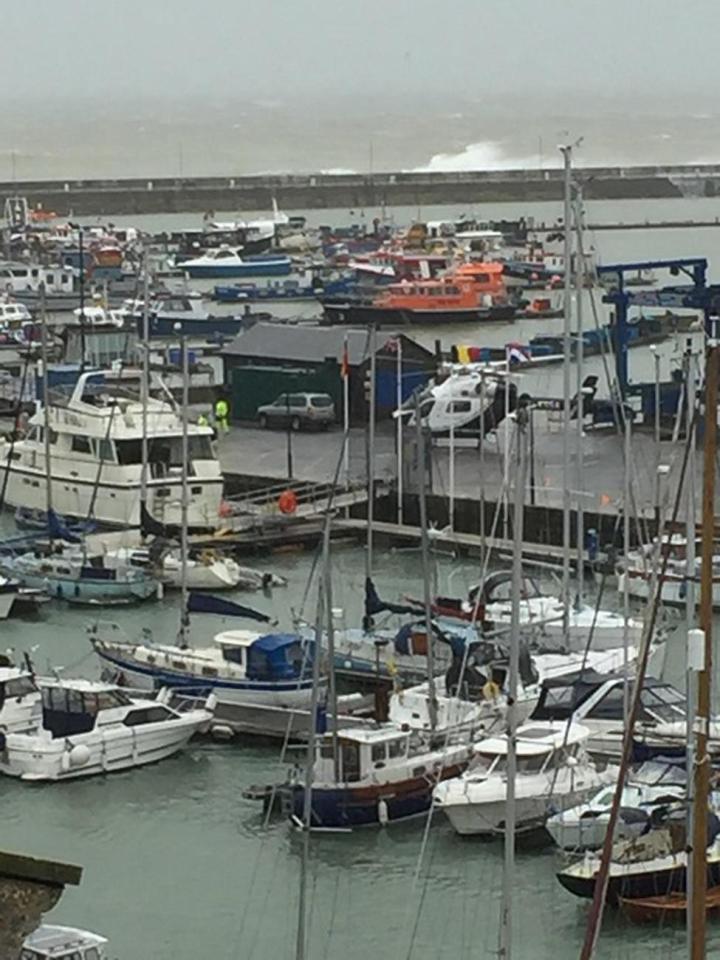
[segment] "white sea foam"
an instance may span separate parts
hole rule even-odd
[[[435,154],[426,165],[414,168],[413,172],[453,172],[483,170],[500,170],[523,169],[560,166],[560,160],[554,156],[540,157],[539,152],[532,156],[518,157],[505,154],[501,141],[483,141],[469,144],[460,153],[445,153]]]

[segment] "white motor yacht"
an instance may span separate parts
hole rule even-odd
[[[194,734],[208,728],[213,716],[214,698],[210,697],[203,708],[193,708],[180,712],[159,700],[132,698],[115,686],[95,681],[75,680],[51,683],[42,687],[42,716],[37,725],[23,732],[0,733],[0,773],[28,781],[56,781],[112,772],[143,765],[167,758],[184,747]]]
[[[515,784],[516,833],[526,833],[543,827],[549,812],[559,805],[573,805],[613,779],[618,771],[609,768],[601,772],[590,759],[584,747],[590,731],[576,723],[545,723],[530,721],[517,729],[517,774]],[[506,736],[494,736],[475,743],[473,759],[467,771],[436,786],[433,795],[435,806],[444,812],[455,830],[462,835],[495,835],[504,833],[507,811],[507,761],[508,741]]]
[[[533,720],[565,722],[571,719],[589,730],[588,750],[596,757],[616,763],[621,756],[625,729],[625,703],[632,698],[632,685],[625,692],[625,678],[621,675],[599,675],[588,669],[572,675],[545,680],[534,715]],[[685,696],[670,684],[647,676],[641,692],[639,713],[633,734],[635,759],[639,761],[663,754],[670,756],[684,751],[687,737],[687,704]],[[708,729],[709,739],[708,748],[712,756],[720,756],[720,719],[713,717]]]
[[[141,519],[140,499],[143,451],[142,439],[145,422],[148,436],[147,511],[159,524],[181,525],[183,425],[181,412],[157,376],[151,377],[150,396],[144,418],[139,370],[82,372],[69,392],[50,389],[48,414],[50,426],[50,471],[54,511],[66,518],[89,519],[108,526],[139,526]],[[30,430],[23,440],[0,442],[0,481],[8,470],[5,500],[7,506],[46,510],[47,492],[43,412],[40,408],[30,419]],[[216,525],[222,496],[223,478],[212,440],[212,430],[208,425],[188,424],[188,526],[208,530]]]

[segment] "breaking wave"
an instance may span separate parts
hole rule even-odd
[[[553,156],[541,157],[537,153],[533,156],[518,157],[505,155],[501,141],[483,141],[467,145],[460,153],[443,153],[435,154],[426,165],[414,168],[411,172],[456,172],[482,170],[503,170],[536,168],[542,164],[542,168],[560,166],[559,159]]]

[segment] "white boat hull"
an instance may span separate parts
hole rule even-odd
[[[86,520],[92,511],[93,519],[100,524],[117,527],[140,526],[140,484],[133,482],[121,483],[104,481],[96,486],[95,477],[86,477],[54,475],[51,482],[53,507],[58,514],[67,518]],[[10,467],[4,503],[13,509],[21,507],[44,512],[47,504],[46,478],[43,470],[13,463]],[[188,509],[188,523],[190,527],[204,529],[213,528],[217,525],[222,496],[223,479],[206,479],[193,477],[191,487],[199,492],[191,493]],[[161,481],[151,480],[148,484],[148,512],[160,523],[177,526],[181,525],[181,480],[165,478]],[[0,465],[0,483],[4,482],[5,467]]]
[[[610,781],[610,773],[587,770],[577,775],[559,775],[555,780],[550,774],[543,777],[544,789],[538,789],[538,778],[533,778],[533,785],[527,784],[522,776],[517,778],[515,810],[516,832],[521,833],[533,831],[543,827],[548,817],[560,808],[567,809],[578,804],[594,793],[602,785]],[[489,781],[474,783],[464,783],[462,777],[449,782],[436,789],[436,805],[445,813],[454,829],[459,835],[500,835],[504,833],[507,812],[506,797]]]

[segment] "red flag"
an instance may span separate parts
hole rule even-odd
[[[348,378],[350,370],[349,364],[348,345],[347,340],[345,340],[343,350],[340,366],[340,370],[341,378],[344,379]]]

